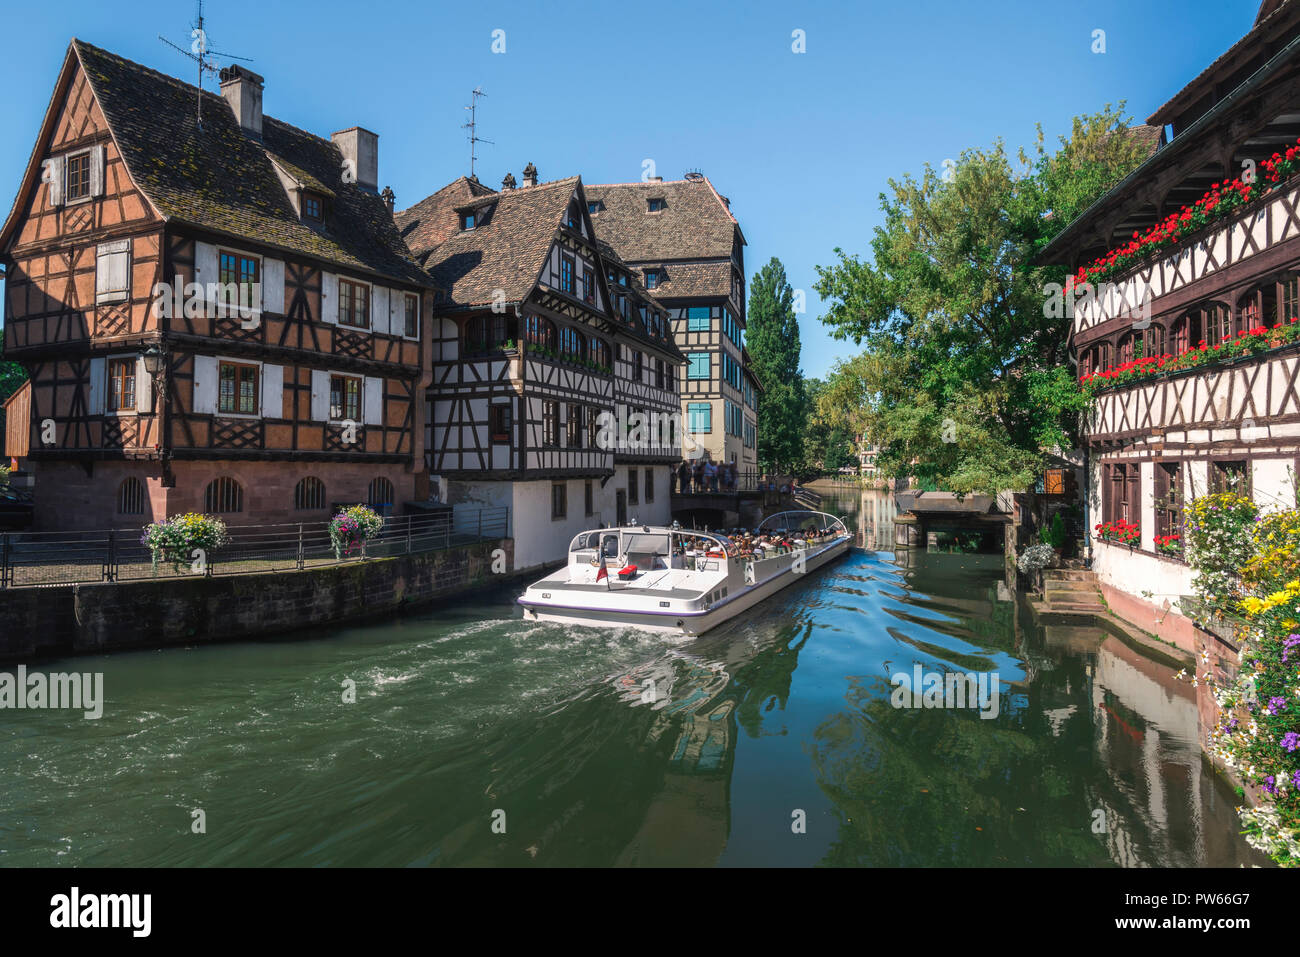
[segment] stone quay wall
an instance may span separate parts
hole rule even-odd
[[[513,569],[514,541],[509,538],[432,551],[282,572],[5,589],[0,592],[0,665],[59,656],[245,640],[324,626],[385,617],[478,588],[499,585],[521,576],[523,572],[494,572],[494,568]]]

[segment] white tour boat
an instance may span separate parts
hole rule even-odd
[[[633,525],[584,531],[572,540],[566,566],[529,586],[519,600],[526,619],[598,626],[625,626],[690,635],[702,634],[846,553],[852,539],[842,519],[817,511],[787,511],[766,518],[755,531],[731,535],[673,527]]]

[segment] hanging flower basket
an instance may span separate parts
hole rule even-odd
[[[378,535],[383,526],[383,518],[366,506],[358,504],[345,509],[332,518],[329,529],[331,542],[337,560],[341,560],[345,557],[365,557],[366,542]]]
[[[206,564],[207,556],[215,549],[228,541],[227,527],[222,520],[213,516],[195,513],[185,513],[160,522],[152,523],[143,529],[140,543],[150,549],[152,572],[156,577],[159,560],[170,562],[178,573],[182,564],[191,564],[201,560]]]

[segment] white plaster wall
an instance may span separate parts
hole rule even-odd
[[[1194,460],[1188,463],[1190,482],[1190,488],[1186,490],[1186,502],[1195,497],[1208,493],[1209,488],[1208,471],[1208,462],[1204,460]]]
[[[1168,599],[1173,611],[1179,611],[1178,604],[1180,597],[1192,593],[1191,583],[1192,571],[1185,565],[1131,550],[1127,547],[1094,541],[1093,548],[1093,570],[1097,573],[1098,580],[1159,607]]]
[[[1296,494],[1293,474],[1294,470],[1293,459],[1265,459],[1253,461],[1252,478],[1252,486],[1254,498],[1263,511],[1276,511],[1296,507]]]
[[[531,482],[495,483],[513,488],[512,520],[515,543],[515,568],[522,569],[562,560],[572,537],[585,528],[588,521],[583,514],[583,481],[567,480],[567,519],[556,521],[551,520],[551,480],[529,481]]]

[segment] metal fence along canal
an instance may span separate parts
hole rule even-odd
[[[381,531],[365,545],[364,553],[337,557],[331,540],[328,521],[269,525],[228,526],[228,542],[203,554],[201,561],[187,559],[178,564],[160,558],[156,563],[150,549],[140,542],[140,532],[128,529],[43,533],[11,532],[0,535],[0,587],[7,588],[174,577],[277,572],[444,549],[506,537],[509,517],[508,507],[477,507],[385,518]]]

